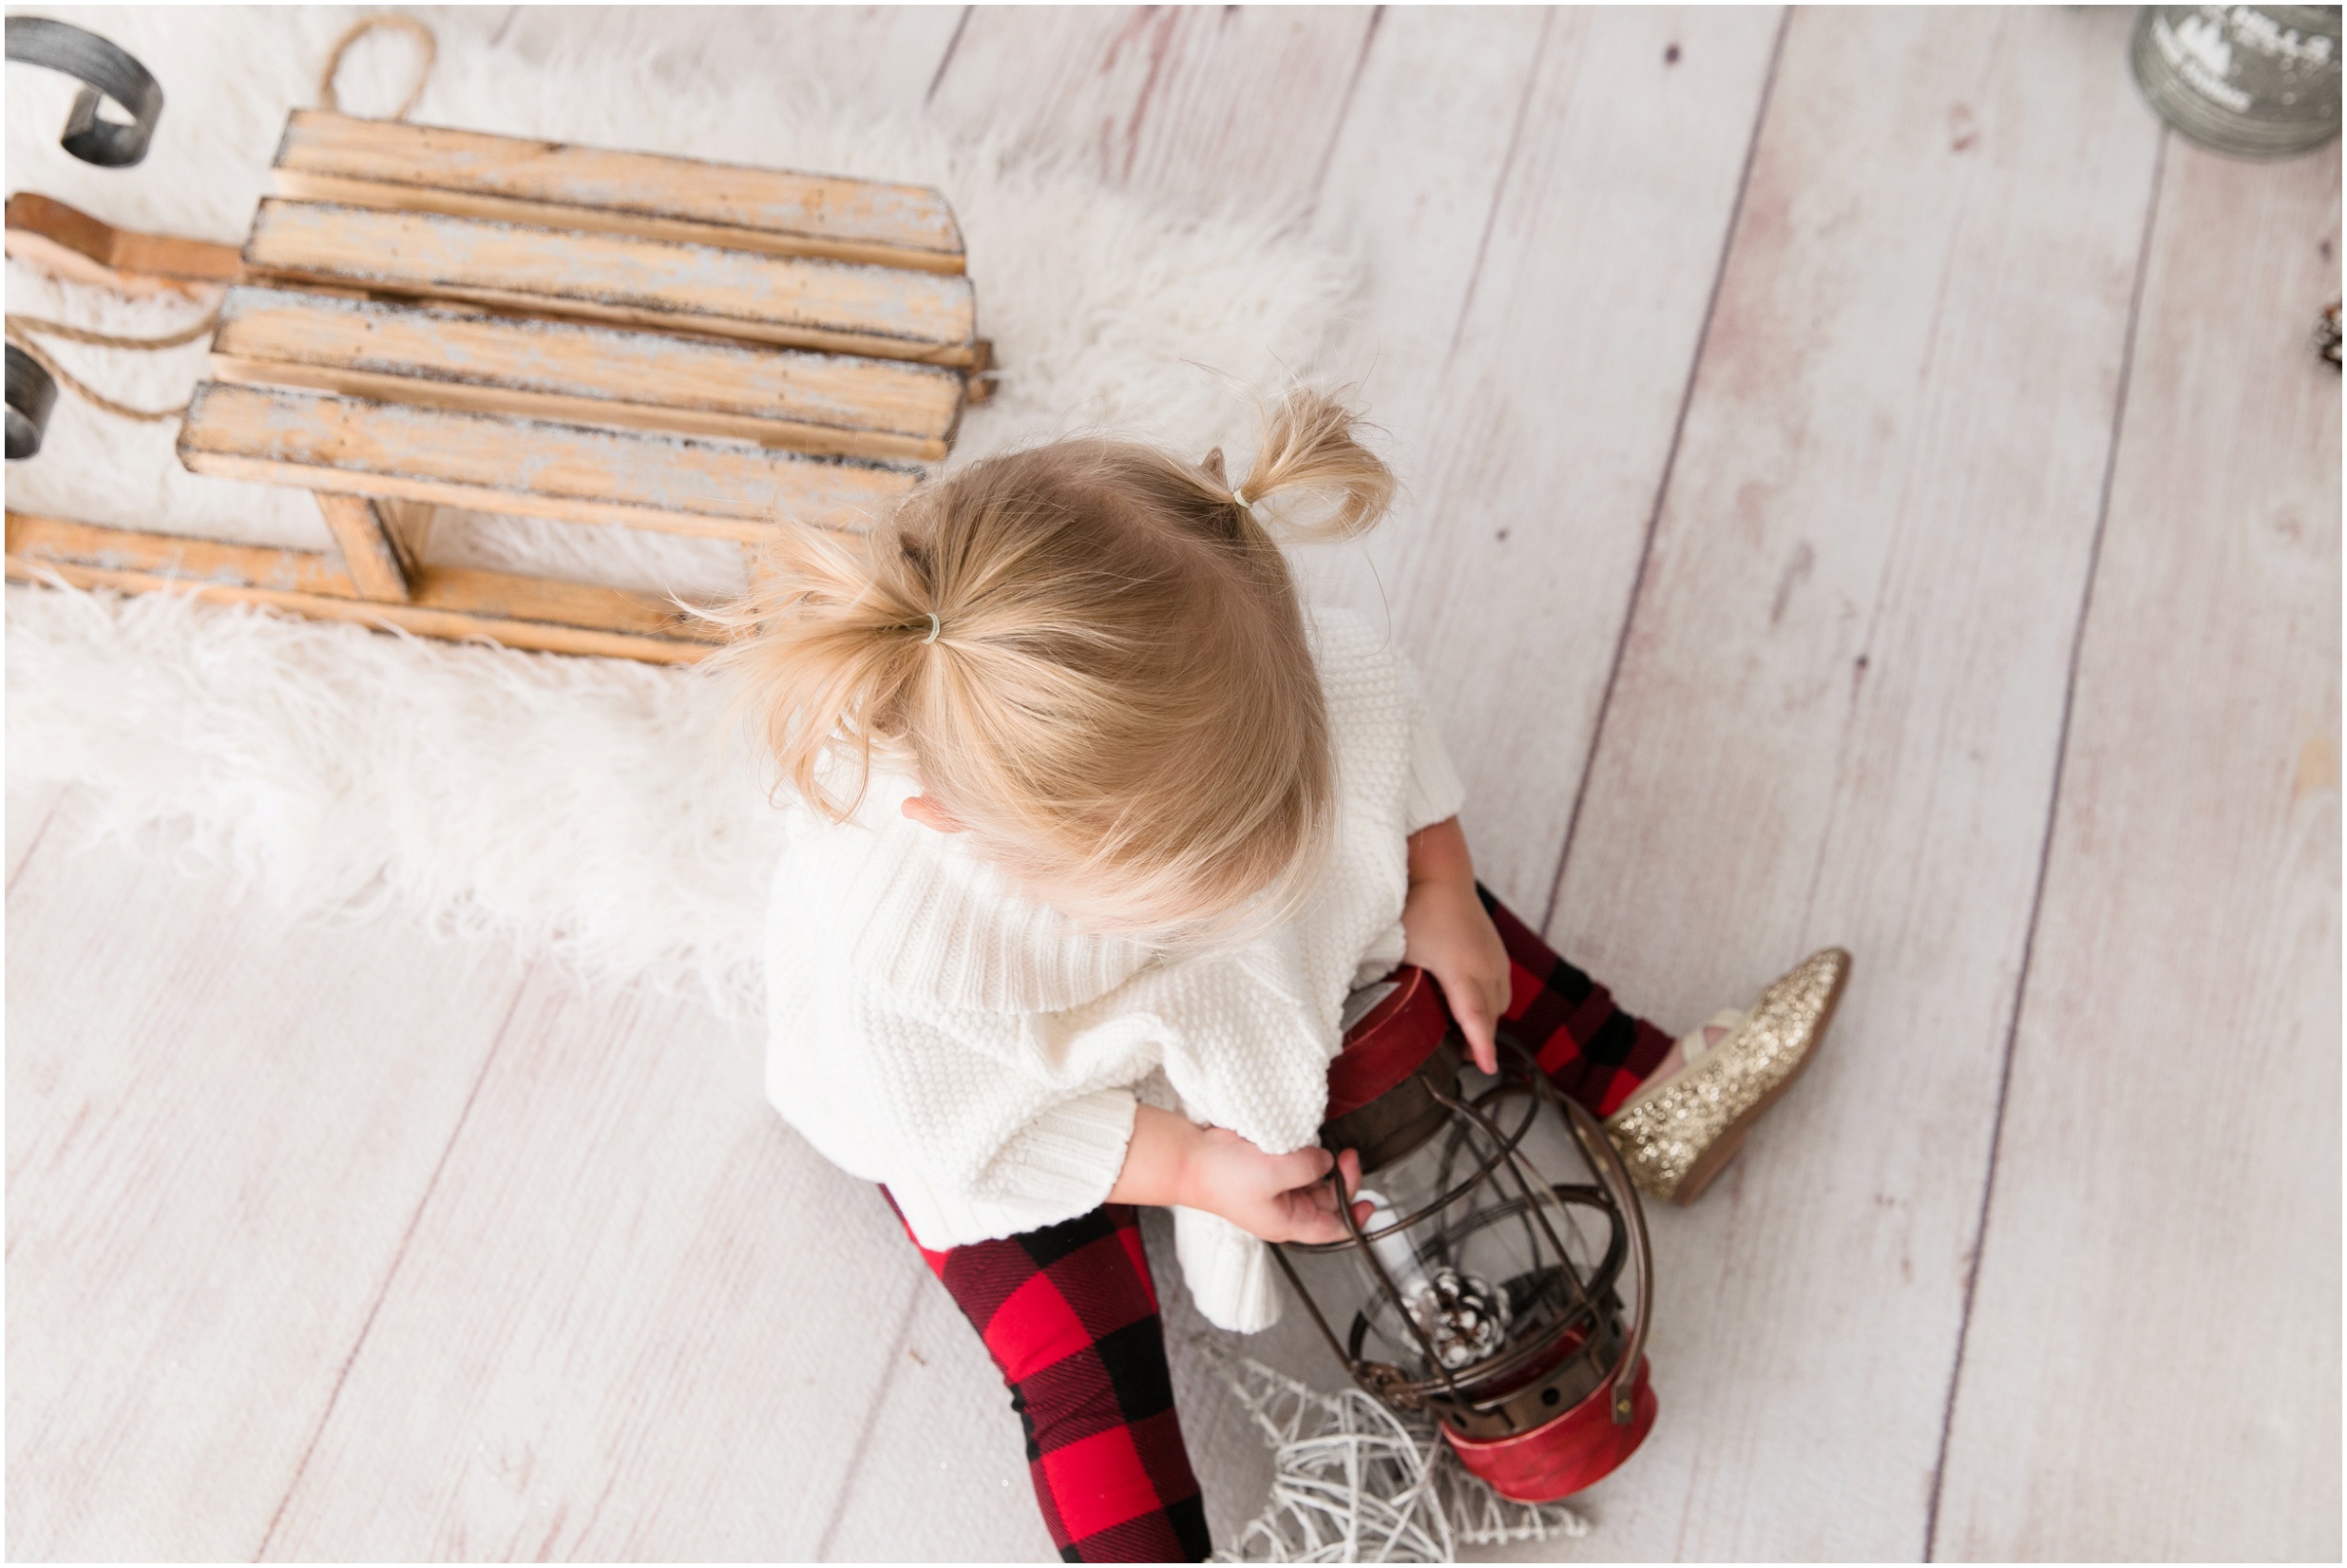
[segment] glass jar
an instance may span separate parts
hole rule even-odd
[[[2338,6],[2146,6],[2133,37],[2130,65],[2146,100],[2175,129],[2200,144],[2231,157],[2264,160],[2293,157],[2316,149],[2340,134],[2341,10]]]

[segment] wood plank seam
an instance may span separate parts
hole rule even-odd
[[[1371,10],[1339,110],[1314,174],[1310,188],[1311,206],[1317,205],[1338,148],[1342,143],[1361,81],[1365,72],[1370,54],[1380,32],[1385,8],[1379,4]]]
[[[2157,225],[2169,134],[2164,125],[2157,138],[2149,196],[2131,286],[2106,459],[2079,606],[2074,619],[2037,866],[2021,947],[2021,959],[2004,1033],[1990,1134],[1961,1304],[1927,1507],[1921,1560],[1935,1562],[1949,1447],[1988,1233],[2019,1028],[2028,994],[2066,774],[2081,662],[2103,550],[2136,352],[2142,300]]]
[[[52,799],[42,814],[42,820],[14,866],[10,869],[5,892],[12,892],[22,875],[32,860],[62,805],[61,799]]]
[[[875,1390],[863,1418],[844,1476],[851,1479],[858,1475],[879,1422],[887,1406],[887,1394],[901,1370],[911,1330],[928,1277],[925,1270],[915,1273],[884,1365],[887,1369],[880,1388]],[[842,1523],[853,1488],[844,1482],[836,1495],[811,1558],[817,1561],[830,1560],[830,1547]]]
[[[1689,414],[1702,370],[1725,278],[1735,250],[1746,200],[1763,135],[1769,117],[1777,77],[1793,15],[1791,6],[1782,8],[1720,253],[1644,529],[1638,558],[1630,582],[1625,611],[1593,720],[1562,839],[1537,928],[1547,932],[1554,925],[1582,811],[1605,733],[1605,726],[1624,663],[1661,520],[1670,494]]]
[[[933,102],[958,49],[976,6],[966,3],[962,9],[954,29],[924,93],[923,102],[925,107]]]
[[[292,1501],[326,1430],[370,1333],[400,1271],[403,1262],[507,1036],[538,964],[532,960],[516,983],[505,1015],[487,1050],[462,1109],[453,1122],[431,1173],[419,1195],[372,1302],[335,1375],[335,1379],[252,1558],[256,1562],[265,1558]]]
[[[1468,270],[1468,284],[1462,295],[1444,359],[1444,370],[1455,359],[1475,305],[1479,283],[1534,100],[1541,63],[1547,58],[1554,19],[1553,10],[1543,14],[1540,33],[1534,49],[1534,66],[1518,102],[1506,150],[1503,155],[1479,240],[1475,260]]]

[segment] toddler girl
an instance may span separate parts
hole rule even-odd
[[[1327,1074],[1348,994],[1409,962],[1429,970],[1482,1069],[1506,1039],[1602,1118],[1650,1194],[1691,1198],[1809,1054],[1845,962],[1829,951],[1680,1044],[1628,1013],[1479,889],[1457,817],[1463,793],[1404,659],[1362,618],[1303,610],[1277,541],[1353,537],[1384,512],[1392,481],[1333,401],[1299,391],[1272,414],[1253,468],[1233,486],[1217,452],[1194,465],[1144,446],[1086,438],[978,462],[916,492],[860,539],[802,530],[778,545],[751,635],[730,651],[800,807],[773,890],[768,943],[770,1099],[829,1159],[884,1187],[907,1231],[1002,1367],[1026,1428],[1031,1475],[1047,1525],[1067,1560],[1199,1559],[1210,1542],[1179,1428],[1135,1205],[1172,1207],[1177,1257],[1199,1311],[1218,1326],[1251,1332],[1279,1311],[1267,1243],[1342,1236],[1331,1170],[1357,1186],[1358,1161],[1318,1147]],[[1296,501],[1317,501],[1317,523],[1294,521]]]

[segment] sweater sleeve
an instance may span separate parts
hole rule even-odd
[[[1076,1218],[1105,1202],[1122,1168],[1135,1116],[1136,1098],[1128,1091],[1106,1089],[1047,1108],[1003,1144],[978,1183],[965,1186],[918,1163],[905,1163],[886,1181],[922,1245],[936,1250],[1015,1234]]]
[[[1393,654],[1409,698],[1409,755],[1403,805],[1405,834],[1457,816],[1464,801],[1464,791],[1429,705],[1424,698],[1421,678],[1405,655],[1396,649]]]
[[[1292,927],[1280,927],[1231,950],[1203,954],[1142,972],[1096,1004],[1112,1019],[1106,1026],[1144,1028],[1154,1042],[1170,1085],[1192,1119],[1230,1129],[1271,1154],[1287,1153],[1315,1143],[1326,1104],[1327,1062],[1339,1045],[1333,1010],[1326,1017],[1296,985],[1304,969]]]
[[[902,1205],[925,1246],[967,1244],[1070,1219],[1104,1202],[1122,1170],[1137,1106],[1132,1091],[1114,1082],[1116,1062],[1104,1053],[1097,1071],[1080,1055],[1049,1071],[1043,1054],[1049,1043],[1045,1018],[959,1009],[931,1020],[876,1006],[866,1010],[860,1032],[868,1056],[885,1149],[878,1152],[879,1178],[892,1189],[918,1189],[920,1201]]]

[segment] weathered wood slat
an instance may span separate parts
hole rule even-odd
[[[11,512],[7,517],[7,571],[19,581],[38,581],[45,569],[82,586],[189,590],[217,602],[266,603],[317,617],[399,626],[420,634],[459,639],[484,637],[517,647],[679,662],[700,658],[723,636],[714,625],[655,594],[467,568],[424,565],[410,570],[410,599],[389,603],[366,599],[329,554],[237,545],[107,527]]]
[[[2308,346],[2307,324],[2339,291],[2339,149],[2264,166],[2231,162],[2169,137],[2098,568],[2078,658],[2069,739],[2002,1113],[1997,1162],[1943,1470],[1934,1554],[1939,1560],[2337,1560],[2340,1554],[2340,379]]]
[[[449,216],[264,199],[242,254],[251,271],[395,294],[467,299],[545,312],[931,363],[965,365],[976,359],[974,295],[968,278],[807,258],[792,258],[633,237],[574,232]]]
[[[352,598],[359,592],[338,562],[328,553],[232,544],[203,538],[115,528],[10,510],[6,515],[6,548],[10,576],[27,580],[44,565],[70,565],[311,595]]]
[[[296,110],[290,118],[274,164],[280,193],[318,199],[389,204],[704,242],[785,255],[821,255],[948,272],[961,271],[964,242],[944,195],[927,187],[721,163]]]
[[[334,538],[350,578],[363,598],[399,602],[410,597],[410,568],[375,501],[366,496],[319,491],[315,497],[321,513]]]
[[[72,585],[131,592],[181,591],[212,602],[263,604],[316,619],[342,621],[453,641],[486,639],[515,649],[602,658],[626,658],[656,663],[695,662],[712,651],[707,641],[657,635],[610,631],[552,621],[487,614],[427,601],[484,598],[481,584],[463,582],[464,577],[502,575],[467,573],[454,568],[426,568],[419,575],[417,598],[409,602],[384,602],[183,579],[124,569],[91,566],[69,562],[43,562],[39,564]],[[34,581],[33,564],[10,554],[7,569],[11,580]],[[563,587],[518,578],[510,583]]]
[[[229,292],[213,347],[215,372],[224,379],[307,386],[367,396],[755,440],[794,449],[907,459],[942,460],[962,402],[962,377],[941,367],[675,336],[584,324],[345,298],[302,291],[245,287]]]
[[[278,197],[392,211],[436,212],[462,217],[577,231],[627,235],[783,257],[806,257],[950,275],[964,271],[960,253],[936,253],[727,227],[722,225],[640,216],[620,211],[510,199],[333,175],[313,174],[280,169],[271,182]]]
[[[917,468],[875,462],[813,456],[682,437],[655,435],[208,382],[199,387],[178,440],[181,460],[190,470],[218,476],[585,522],[607,523],[749,542],[789,524],[852,528],[918,482]]]
[[[941,461],[950,449],[946,441],[758,419],[731,414],[680,411],[606,400],[513,391],[392,373],[345,370],[214,354],[208,365],[215,380],[247,386],[299,388],[390,403],[408,403],[485,414],[508,414],[538,420],[754,442],[761,446],[816,455],[922,461]]]

